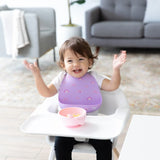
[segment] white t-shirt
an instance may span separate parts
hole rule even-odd
[[[56,87],[57,91],[58,92],[63,79],[66,73],[67,72],[63,71],[61,72],[53,79],[51,83]],[[101,86],[103,81],[106,77],[102,75],[100,75],[93,71],[89,71],[88,73],[89,73],[95,78],[100,89],[101,89]]]

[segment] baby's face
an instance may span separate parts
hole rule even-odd
[[[78,54],[76,56],[75,53],[71,50],[66,50],[65,54],[64,55],[64,64],[62,66],[65,71],[73,77],[78,78],[82,77],[87,73],[89,66],[93,65],[90,63],[92,63],[90,59],[89,61],[89,59]]]

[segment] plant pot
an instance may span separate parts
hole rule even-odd
[[[59,41],[59,45],[60,47],[63,43],[63,42],[72,37],[81,37],[82,35],[82,27],[78,25],[71,26],[67,25],[61,25],[60,28],[60,34]]]

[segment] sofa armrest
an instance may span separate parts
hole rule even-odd
[[[30,36],[31,35],[38,36],[39,38],[38,32],[39,34],[39,21],[37,15],[33,13],[25,13],[24,16],[27,29],[27,31],[30,33],[31,32]]]
[[[39,20],[40,28],[40,30],[47,30],[49,29],[55,32],[56,32],[56,14],[54,9],[52,8],[45,7],[43,8],[39,7],[35,8],[37,7],[33,8],[10,8],[13,9],[18,9],[22,10],[26,13],[31,13],[36,14]]]
[[[100,7],[98,6],[95,7],[90,9],[85,12],[85,26],[86,34],[86,38],[90,38],[91,36],[91,28],[92,24],[96,23],[96,22],[100,21],[100,16],[101,18],[100,13]]]
[[[31,53],[34,54],[33,57],[38,57],[39,51],[39,47],[36,46],[39,46],[40,36],[40,31],[39,33],[40,28],[39,21],[37,15],[33,13],[26,13],[24,14],[26,26],[27,32],[29,39],[30,43],[28,47],[32,47],[33,52]]]

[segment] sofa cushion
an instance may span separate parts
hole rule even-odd
[[[156,22],[158,23],[151,23],[145,24],[144,29],[144,34],[145,38],[160,38],[160,22]]]
[[[98,37],[102,37],[107,38],[105,37],[112,38],[138,38],[143,37],[143,23],[141,22],[133,21],[135,22],[127,21],[105,21],[103,22],[95,23],[91,28],[91,35],[94,36]]]
[[[123,21],[143,21],[146,5],[146,0],[100,0],[101,12],[101,16],[102,20]]]
[[[154,0],[154,3],[153,0],[147,0],[147,4],[144,18],[144,23],[155,22],[160,22],[160,7],[159,9],[160,4],[160,0]]]

